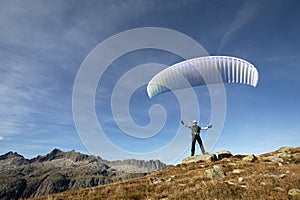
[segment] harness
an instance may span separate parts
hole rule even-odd
[[[196,125],[194,125],[190,128],[192,129],[192,134],[197,135],[201,134],[200,133],[200,127]]]

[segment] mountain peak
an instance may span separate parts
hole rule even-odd
[[[0,164],[1,164],[0,168],[1,168],[5,167],[4,168],[8,167],[12,165],[19,166],[23,164],[28,162],[23,156],[18,154],[18,153],[10,151],[10,152],[7,153],[3,155],[0,155],[0,162],[1,160]]]
[[[61,149],[54,148],[49,154],[55,155],[63,152],[64,151],[59,150]]]
[[[37,162],[35,161],[39,162],[52,161],[50,160],[58,159],[63,157],[62,153],[63,155],[63,153],[60,149],[56,149],[56,148],[51,151],[51,152],[44,156],[40,156],[40,155],[30,160],[32,162]]]
[[[19,154],[15,152],[10,151],[5,154],[0,156],[0,160],[4,160],[14,158],[25,158]]]
[[[56,148],[51,151],[51,152],[44,156],[38,156],[30,160],[32,162],[43,162],[55,160],[60,159],[68,159],[74,162],[77,162],[87,160],[90,162],[97,161],[97,162],[101,162],[103,160],[99,157],[93,156],[92,155],[88,155],[77,152],[74,150],[65,152],[59,149]]]

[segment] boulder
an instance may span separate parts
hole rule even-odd
[[[165,182],[164,181],[164,180],[159,178],[153,177],[155,178],[151,178],[150,180],[152,184],[157,184]]]
[[[277,151],[280,153],[277,153],[278,156],[284,158],[290,158],[291,156],[291,148],[289,147],[282,147]]]
[[[248,155],[242,159],[243,161],[250,162],[254,162],[258,159],[257,158],[254,154],[249,154],[251,155]]]
[[[300,189],[290,189],[288,193],[288,195],[295,196],[300,195]]]
[[[182,162],[183,164],[195,162],[202,161],[209,162],[216,161],[217,159],[215,154],[207,154],[203,155],[197,155],[188,157],[183,159]]]
[[[276,178],[283,178],[287,175],[285,174],[278,174],[280,175],[272,174],[266,174],[263,176],[267,177]]]
[[[276,191],[280,191],[284,192],[286,190],[281,187],[274,187],[273,190]]]
[[[204,176],[208,178],[221,180],[225,178],[225,173],[223,172],[223,168],[219,165],[214,165],[213,168],[212,168],[205,170],[204,175]]]
[[[230,185],[235,185],[237,184],[229,180],[228,180],[224,182]]]
[[[283,153],[291,153],[291,147],[281,147],[278,151],[278,152]]]
[[[231,152],[227,150],[221,150],[223,151],[218,151],[216,154],[217,160],[220,160],[224,158],[228,158],[232,156]]]
[[[176,176],[177,175],[173,175],[168,179],[167,178],[166,182],[170,182],[173,181]]]
[[[285,162],[284,161],[283,159],[278,156],[280,155],[272,155],[274,156],[269,156],[265,158],[266,161],[273,162],[279,162],[277,163],[281,162]]]
[[[245,171],[245,170],[238,169],[234,169],[232,172],[232,173],[237,174],[238,174]]]
[[[279,157],[286,158],[290,158],[291,156],[291,154],[289,153],[284,152],[277,154]]]

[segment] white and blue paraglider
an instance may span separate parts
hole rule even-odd
[[[165,69],[154,76],[149,82],[147,86],[147,93],[150,98],[165,92],[191,87],[211,84],[222,83],[238,83],[250,85],[256,87],[259,77],[258,70],[250,63],[242,59],[234,57],[224,56],[207,56],[205,57],[200,57],[187,60],[173,65]]]

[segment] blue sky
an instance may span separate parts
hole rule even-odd
[[[300,25],[299,1],[237,1],[71,1],[13,1],[0,1],[0,155],[13,150],[28,158],[47,153],[56,147],[66,151],[74,149],[79,152],[96,154],[108,160],[124,159],[131,157],[142,159],[160,159],[166,162],[170,159],[163,149],[176,135],[187,135],[182,142],[186,147],[181,157],[189,155],[190,133],[188,129],[180,129],[179,121],[182,117],[187,121],[192,120],[190,116],[180,116],[179,104],[172,93],[162,95],[149,100],[145,92],[146,85],[139,86],[130,98],[129,107],[132,120],[140,126],[145,126],[151,122],[148,113],[150,105],[159,104],[165,107],[166,120],[161,131],[152,137],[146,138],[134,138],[123,133],[114,120],[111,109],[111,95],[116,84],[122,75],[137,66],[149,63],[159,63],[165,67],[185,59],[172,53],[156,49],[142,49],[130,52],[116,59],[108,68],[100,79],[95,98],[95,108],[99,124],[105,132],[105,136],[116,146],[123,151],[139,154],[135,157],[130,154],[109,151],[101,142],[89,137],[97,146],[97,151],[91,151],[83,141],[75,126],[72,110],[72,94],[76,75],[83,61],[97,45],[116,34],[136,28],[149,27],[159,27],[178,31],[190,37],[202,45],[209,55],[225,55],[238,57],[246,60],[255,65],[259,72],[260,78],[257,88],[236,84],[225,84],[227,109],[224,126],[219,139],[212,152],[228,148],[234,154],[262,153],[275,150],[282,146],[299,146],[300,142],[300,85],[298,81],[300,74]],[[206,88],[194,87],[200,106],[200,125],[207,125],[211,120],[210,101]],[[146,153],[161,150],[154,158]],[[169,148],[174,150],[179,147],[174,145]],[[203,139],[210,132],[203,132]],[[177,156],[172,155],[176,164]]]

